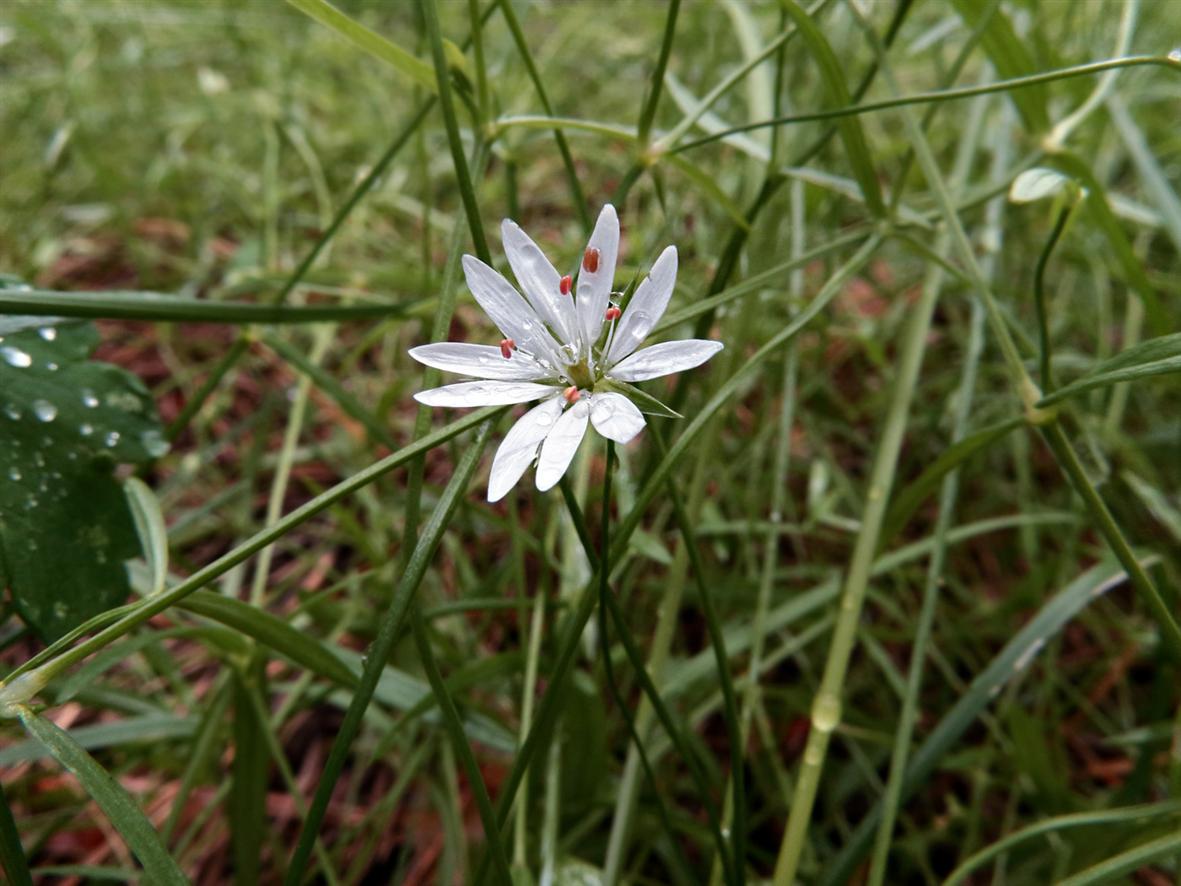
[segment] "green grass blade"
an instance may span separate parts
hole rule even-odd
[[[230,771],[230,790],[227,802],[227,809],[235,882],[241,886],[250,886],[258,882],[261,868],[261,852],[264,845],[267,785],[269,780],[269,755],[263,735],[265,726],[259,722],[251,698],[251,683],[260,692],[259,684],[264,681],[263,658],[255,656],[246,674],[235,672],[232,678],[234,755]]]
[[[433,94],[438,92],[438,87],[432,67],[404,49],[351,18],[325,0],[287,0],[290,4],[305,14],[336,32],[345,39],[376,58],[388,64],[412,82],[425,88]]]
[[[1123,875],[1131,873],[1161,858],[1181,851],[1181,832],[1175,832],[1144,843],[1060,881],[1060,886],[1092,886],[1092,884],[1109,884],[1118,881]]]
[[[227,626],[275,651],[290,661],[320,676],[350,688],[357,684],[357,675],[330,648],[314,637],[293,627],[289,622],[238,599],[206,591],[195,591],[179,605],[184,609]]]
[[[167,575],[169,556],[166,524],[156,495],[142,480],[133,476],[124,481],[124,489],[151,577],[150,593],[154,594],[163,590]]]
[[[76,777],[84,789],[105,813],[144,867],[146,874],[152,883],[167,886],[182,886],[189,882],[160,840],[159,835],[136,803],[120,784],[102,767],[67,732],[23,706],[19,711],[20,719],[29,733],[44,745],[56,760]]]

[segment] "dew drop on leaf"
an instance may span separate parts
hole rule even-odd
[[[80,426],[80,433],[84,436],[90,436],[95,431],[92,425],[85,423]]]
[[[88,408],[96,408],[99,404],[99,400],[91,390],[83,388],[81,392],[82,400],[83,404]]]
[[[4,406],[4,411],[8,418],[15,421],[21,420],[22,414],[20,410],[14,403],[9,403]]]
[[[43,422],[50,422],[54,420],[58,413],[57,407],[51,403],[43,399],[39,399],[33,402],[34,413],[38,419]]]
[[[16,466],[9,467],[8,474],[10,480],[17,482],[22,479],[22,475],[20,471]]]
[[[10,346],[4,346],[0,348],[0,356],[10,365],[17,368],[26,368],[30,366],[32,362],[31,357],[25,352],[17,348]]]
[[[121,436],[118,431],[110,431],[105,438],[105,442],[106,446],[111,447],[115,446],[119,441]]]
[[[57,336],[57,331],[54,327],[46,326],[38,329],[38,334],[44,341],[51,342],[55,340]]]

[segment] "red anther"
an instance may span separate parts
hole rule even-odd
[[[563,391],[563,398],[570,404],[577,402],[580,398],[580,392],[577,386],[570,386]]]
[[[569,295],[572,287],[572,275],[564,275],[560,281],[560,291],[562,295]]]
[[[622,314],[621,309],[615,305],[611,305],[605,312],[605,320],[608,322],[612,322],[618,319]]]
[[[583,262],[583,268],[590,273],[595,273],[599,268],[600,251],[596,248],[592,247],[588,247],[584,253]]]
[[[516,350],[515,342],[510,338],[505,338],[500,343],[500,348],[502,355],[505,359],[511,359],[512,351]]]

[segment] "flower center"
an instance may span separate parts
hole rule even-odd
[[[577,363],[566,366],[566,375],[571,380],[572,384],[579,388],[592,388],[594,384],[594,378],[586,360]]]

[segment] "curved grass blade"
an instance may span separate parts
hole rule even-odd
[[[147,563],[150,575],[150,594],[161,592],[165,585],[169,560],[167,530],[158,499],[150,487],[137,477],[131,476],[124,483],[124,489],[135,526]]]
[[[1105,561],[1086,571],[1053,597],[1013,638],[977,676],[914,754],[904,776],[901,795],[903,801],[925,782],[942,758],[1004,687],[1027,670],[1050,639],[1091,602],[1126,581],[1126,575],[1113,561]],[[880,804],[863,819],[836,858],[826,864],[819,885],[830,886],[846,882],[871,846],[881,812]]]
[[[150,882],[167,886],[182,886],[189,882],[160,840],[159,835],[136,803],[118,782],[102,767],[64,730],[22,706],[19,710],[20,719],[29,733],[44,745],[57,761],[74,775],[107,816],[144,867]]]
[[[287,0],[292,6],[322,24],[337,32],[342,37],[376,58],[388,64],[413,82],[434,94],[438,92],[438,87],[432,67],[404,49],[351,18],[324,0]]]
[[[1118,881],[1122,875],[1134,872],[1141,867],[1162,857],[1178,852],[1181,848],[1181,832],[1175,832],[1142,844],[1061,881],[1059,886],[1091,886],[1091,884],[1108,884]]]
[[[2,786],[0,784],[0,865],[12,886],[32,886],[32,880],[18,830]]]

